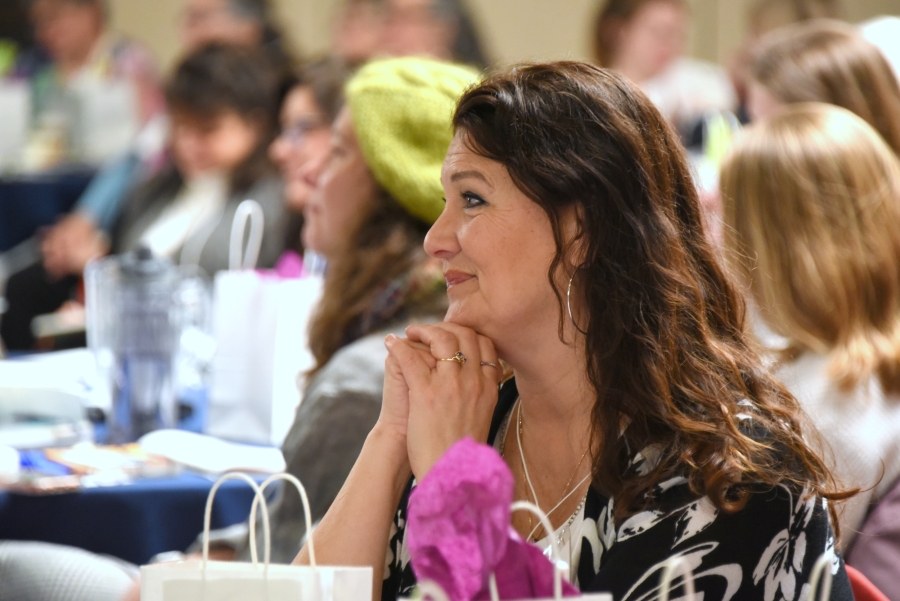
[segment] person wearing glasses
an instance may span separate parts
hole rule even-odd
[[[327,56],[312,61],[299,70],[293,82],[289,86],[280,110],[280,132],[269,148],[270,159],[279,167],[284,183],[284,202],[290,216],[286,229],[285,252],[307,257],[307,265],[314,266],[316,262],[313,251],[305,252],[299,236],[304,221],[302,213],[313,191],[316,172],[320,169],[327,155],[331,138],[331,125],[343,104],[343,87],[352,71],[343,59]]]

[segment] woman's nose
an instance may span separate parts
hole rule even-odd
[[[441,259],[449,259],[456,255],[460,250],[456,224],[451,209],[446,206],[441,214],[432,226],[426,235],[424,243],[424,248],[430,256]]]
[[[298,170],[298,174],[304,183],[311,187],[316,187],[320,177],[328,158],[328,154],[324,153],[320,156],[312,157],[303,164]]]

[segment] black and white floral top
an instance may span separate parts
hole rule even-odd
[[[574,581],[583,591],[611,593],[615,601],[649,601],[657,599],[663,564],[672,556],[683,556],[693,569],[697,598],[703,601],[812,601],[807,582],[816,560],[824,553],[831,555],[832,588],[831,601],[853,601],[853,596],[834,537],[825,500],[781,486],[754,494],[742,511],[732,514],[718,511],[708,497],[695,497],[684,478],[674,478],[658,484],[654,493],[659,502],[658,509],[644,511],[619,522],[613,518],[615,499],[604,497],[591,488],[586,496],[578,541],[573,541],[577,566],[573,566]],[[410,595],[416,583],[404,542],[406,507],[412,480],[402,499],[393,524],[385,566],[382,600],[390,601]],[[518,397],[514,380],[503,385],[490,435],[492,443]],[[633,463],[636,470],[645,459],[637,454]]]

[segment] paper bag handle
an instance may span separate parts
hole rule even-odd
[[[424,601],[427,598],[433,601],[451,601],[449,597],[443,589],[439,585],[434,582],[426,579],[418,584],[419,598]]]
[[[236,209],[232,225],[229,250],[229,270],[244,269],[252,269],[257,265],[262,243],[264,223],[264,216],[261,206],[255,200],[247,199],[240,203]],[[250,223],[250,233],[245,256],[241,257],[245,229],[248,219]]]
[[[819,588],[819,596],[818,601],[829,601],[831,592],[833,576],[830,569],[827,569],[833,558],[831,553],[826,552],[819,557],[814,565],[810,574],[808,599],[811,601],[816,601],[815,592]],[[820,581],[822,582],[821,588],[819,587]]]
[[[310,566],[315,570],[316,566],[315,553],[312,538],[312,522],[310,505],[305,488],[298,478],[289,473],[274,474],[260,484],[260,493],[253,500],[250,513],[250,540],[255,543],[256,537],[256,512],[261,499],[263,504],[263,517],[265,532],[265,565],[268,566],[270,559],[270,545],[268,518],[263,494],[266,488],[275,481],[283,480],[292,483],[298,491],[303,506],[305,519],[310,562]],[[255,545],[251,548],[251,552],[255,551]]]
[[[664,565],[661,578],[660,592],[659,601],[669,601],[670,595],[670,589],[676,574],[679,570],[684,578],[684,585],[686,589],[688,601],[693,601],[695,598],[695,590],[692,570],[688,561],[682,556],[676,556],[668,559]]]
[[[254,489],[254,509],[262,495],[262,488],[252,479],[244,473],[232,472],[222,476],[214,483],[208,495],[204,515],[202,570],[205,574],[209,553],[209,536],[211,524],[211,516],[213,503],[216,493],[222,484],[229,480],[240,479],[248,483]],[[263,518],[266,546],[268,552],[270,534],[268,510],[263,502]],[[251,559],[254,566],[258,566],[258,558],[255,537],[251,536],[250,542]],[[253,522],[250,524],[252,530]]]
[[[553,534],[554,530],[548,516],[535,504],[525,501],[516,501],[511,506],[511,511],[525,510],[530,512],[537,517],[549,536],[554,578],[553,582],[554,600],[562,600],[562,573],[558,566],[560,559],[560,555],[557,540]],[[499,592],[497,586],[495,575],[492,573],[489,578],[489,588],[492,601],[499,601]]]

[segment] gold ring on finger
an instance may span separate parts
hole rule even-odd
[[[461,351],[457,351],[452,357],[446,358],[438,359],[438,361],[456,361],[461,365],[466,363],[467,359]]]

